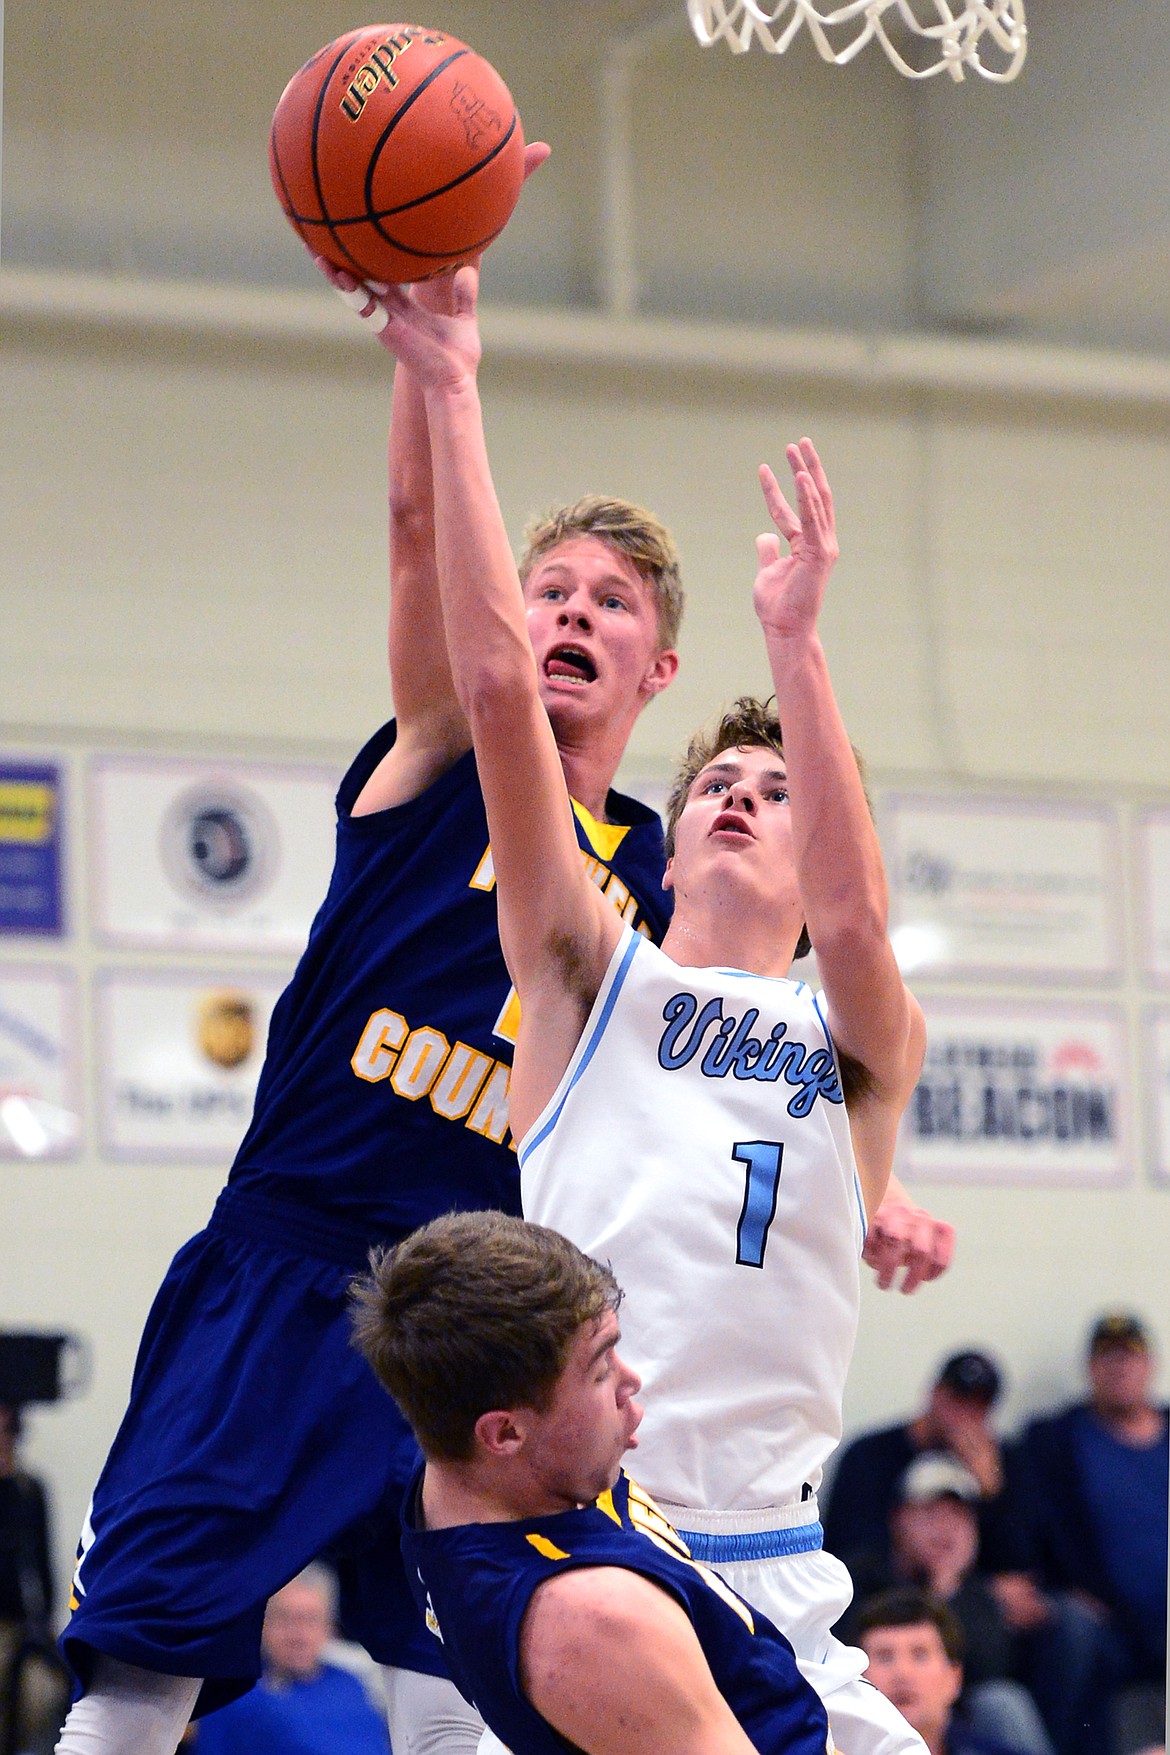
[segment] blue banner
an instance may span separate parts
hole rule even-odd
[[[57,765],[0,761],[0,933],[59,937],[64,934],[61,841],[61,771]]]

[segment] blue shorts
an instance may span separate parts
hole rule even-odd
[[[351,1344],[346,1292],[351,1277],[365,1267],[366,1241],[346,1227],[287,1203],[225,1190],[208,1227],[178,1253],[156,1298],[142,1340],[126,1413],[95,1490],[62,1649],[83,1692],[95,1651],[157,1672],[206,1678],[197,1711],[208,1711],[245,1692],[260,1672],[260,1636],[266,1600],[311,1560],[327,1552],[339,1567],[344,1627],[381,1663],[444,1675],[438,1642],[426,1632],[406,1584],[399,1547],[399,1507],[419,1454],[400,1413]]]

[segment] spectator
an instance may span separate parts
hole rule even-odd
[[[1000,1369],[986,1353],[969,1349],[948,1358],[937,1375],[923,1410],[909,1421],[861,1435],[842,1451],[824,1517],[825,1546],[853,1570],[863,1556],[889,1558],[890,1515],[897,1501],[899,1484],[910,1464],[921,1454],[940,1452],[960,1461],[979,1486],[980,1563],[986,1571],[1007,1570],[1019,1564],[1006,1496],[1003,1452],[989,1417],[1003,1387]]]
[[[920,1590],[902,1589],[885,1593],[868,1603],[858,1619],[858,1638],[870,1661],[866,1676],[900,1711],[925,1742],[931,1755],[1020,1755],[1012,1746],[986,1739],[954,1713],[963,1683],[961,1626],[948,1608]]]
[[[1012,1675],[1015,1639],[1002,1614],[990,1582],[977,1568],[979,1483],[953,1456],[929,1452],[914,1459],[899,1483],[896,1504],[890,1516],[889,1557],[876,1554],[852,1563],[857,1606],[870,1597],[897,1587],[915,1586],[950,1609],[962,1631],[965,1683],[962,1709],[972,1729],[988,1739],[1018,1748],[1025,1755],[1053,1755],[1052,1744],[1039,1713],[1025,1687]],[[862,1608],[852,1607],[835,1630],[845,1643],[856,1643]]]
[[[333,1632],[335,1593],[333,1576],[321,1565],[312,1565],[270,1599],[265,1618],[262,1645],[263,1675],[254,1691],[198,1722],[195,1741],[199,1755],[391,1755],[385,1722],[354,1675],[324,1660]]]
[[[1120,1310],[1102,1315],[1090,1332],[1087,1362],[1090,1398],[1030,1423],[1021,1444],[1023,1490],[1035,1547],[1035,1581],[1042,1591],[1071,1593],[1096,1620],[1104,1635],[1103,1683],[1114,1695],[1114,1723],[1108,1732],[1099,1723],[1081,1741],[1088,1755],[1110,1748],[1113,1755],[1123,1755],[1161,1743],[1165,1709],[1167,1614],[1167,1507],[1170,1452],[1167,1409],[1151,1397],[1156,1358],[1147,1328],[1138,1316]]]
[[[12,1745],[25,1749],[52,1745],[68,1704],[68,1691],[50,1632],[53,1586],[50,1559],[47,1497],[42,1482],[22,1467],[18,1453],[23,1424],[21,1407],[0,1402],[0,1748],[12,1737],[11,1714],[15,1708],[18,1720]]]

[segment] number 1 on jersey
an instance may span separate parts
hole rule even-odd
[[[732,1154],[734,1159],[747,1165],[745,1195],[737,1229],[737,1264],[763,1268],[768,1232],[775,1212],[784,1148],[782,1143],[771,1141],[748,1141],[734,1144]]]

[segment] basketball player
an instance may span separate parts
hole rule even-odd
[[[335,872],[300,965],[275,1010],[253,1119],[208,1227],[176,1256],[148,1320],[126,1414],[97,1487],[86,1526],[64,1646],[82,1689],[57,1746],[64,1755],[172,1755],[190,1715],[242,1694],[257,1676],[265,1600],[326,1548],[339,1559],[346,1626],[386,1668],[394,1755],[475,1750],[483,1725],[445,1675],[442,1652],[418,1616],[401,1568],[397,1509],[419,1454],[406,1425],[350,1344],[345,1288],[375,1242],[392,1242],[450,1208],[519,1208],[518,1172],[507,1125],[513,1006],[499,942],[486,821],[467,724],[452,689],[435,583],[429,444],[421,388],[407,369],[396,373],[390,439],[392,597],[389,650],[395,720],[373,736],[340,784]],[[542,523],[524,559],[541,690],[578,808],[578,860],[600,896],[637,930],[661,937],[669,917],[658,816],[609,788],[638,713],[673,678],[682,598],[675,550],[665,530],[637,506],[593,498]],[[442,304],[450,282],[438,282],[420,296]]]
[[[562,1755],[567,1747],[605,1755],[661,1750],[683,1755],[826,1755],[828,1726],[821,1701],[800,1675],[789,1643],[707,1568],[694,1564],[665,1519],[618,1467],[624,1451],[636,1443],[638,1379],[617,1354],[619,1291],[612,1274],[556,1233],[500,1214],[477,1213],[437,1219],[381,1258],[357,1289],[357,1343],[412,1425],[426,1460],[403,1507],[403,1548],[416,1596],[460,1686],[507,1747],[531,1755]]]
[[[799,516],[765,466],[760,478],[777,533],[759,538],[755,599],[786,734],[759,703],[742,702],[711,742],[695,741],[669,805],[667,882],[676,904],[661,951],[599,906],[573,848],[572,817],[524,631],[524,610],[491,482],[478,403],[474,273],[460,273],[455,316],[437,319],[395,288],[385,298],[387,340],[425,381],[434,470],[439,574],[454,681],[472,730],[500,891],[500,936],[523,1006],[511,1094],[526,1212],[611,1263],[631,1289],[630,1354],[645,1376],[649,1414],[639,1476],[705,1558],[742,1569],[742,1593],[773,1616],[827,1702],[837,1742],[852,1755],[921,1750],[920,1739],[860,1675],[866,1661],[829,1634],[852,1592],[845,1569],[822,1552],[814,1490],[841,1430],[841,1398],[856,1331],[865,1214],[886,1196],[898,1120],[919,1075],[925,1039],[921,1010],[903,986],[887,935],[885,873],[860,774],[834,700],[816,623],[837,550],[830,487],[811,441],[788,447]],[[784,978],[805,929],[816,949],[824,997]]]

